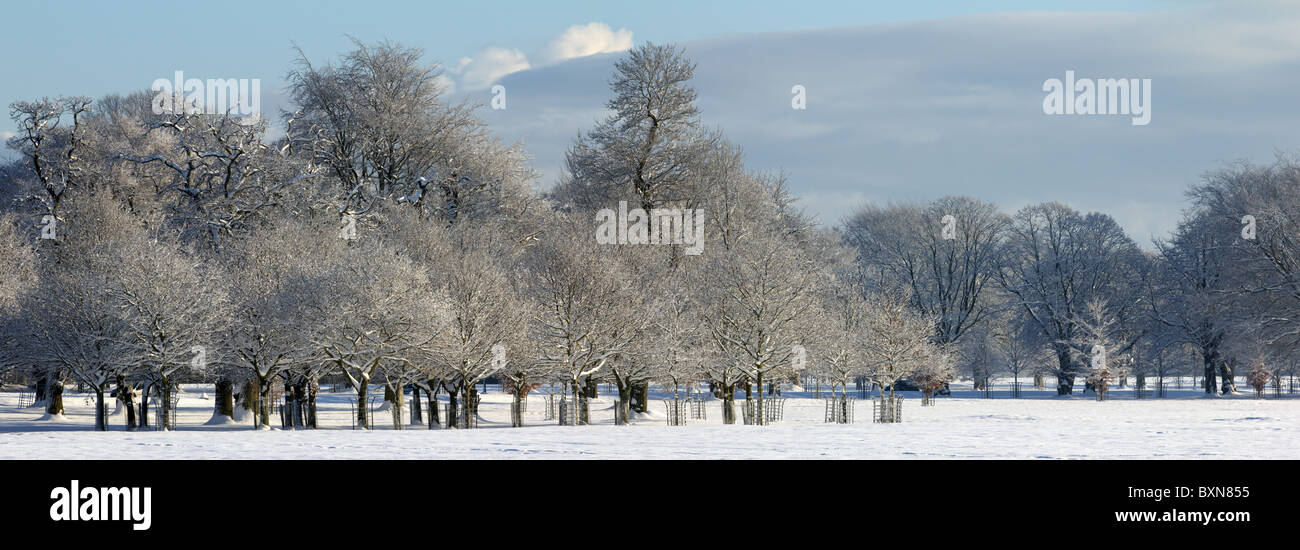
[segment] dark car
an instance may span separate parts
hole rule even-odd
[[[914,382],[909,379],[900,379],[891,386],[886,386],[885,391],[891,391],[895,392],[906,391],[920,391],[920,389]]]
[[[885,391],[921,391],[918,385],[913,381],[909,379],[900,379],[891,387],[886,386]],[[950,395],[950,390],[948,384],[945,383],[942,389],[938,390],[935,394],[939,395]]]

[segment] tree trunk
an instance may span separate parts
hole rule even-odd
[[[308,386],[307,403],[308,411],[311,411],[311,423],[312,429],[320,428],[320,420],[317,419],[316,412],[316,396],[321,393],[321,382],[313,378],[311,386]]]
[[[572,388],[575,399],[577,410],[570,412],[575,415],[573,425],[588,425],[589,417],[587,413],[588,405],[587,398],[588,390],[576,381],[572,383]],[[588,384],[590,381],[590,377],[588,377]]]
[[[1222,380],[1221,391],[1224,394],[1233,394],[1237,393],[1237,388],[1235,384],[1235,363],[1232,361],[1222,361],[1220,364],[1220,375]]]
[[[1063,350],[1057,352],[1059,369],[1057,374],[1058,380],[1058,395],[1071,395],[1075,379],[1072,372],[1072,364],[1067,350]]]
[[[428,383],[430,389],[428,392],[428,397],[429,420],[427,424],[428,428],[432,429],[436,426],[440,425],[439,410],[436,396],[438,392],[439,383],[431,379]]]
[[[616,381],[616,385],[618,393],[618,400],[615,413],[615,425],[627,425],[629,415],[631,408],[631,402],[633,391],[634,391],[632,386],[621,381]]]
[[[458,403],[458,391],[452,391],[449,387],[449,405],[447,409],[447,415],[446,424],[447,428],[452,429],[456,428],[458,423],[458,417],[460,413]]]
[[[295,428],[306,427],[307,422],[309,396],[312,390],[311,386],[313,382],[301,377],[295,385],[295,406],[294,410],[295,414],[293,424]]]
[[[234,410],[233,389],[233,381],[225,377],[217,379],[215,386],[215,401],[214,406],[216,414],[232,419]]]
[[[149,426],[149,415],[148,404],[150,395],[152,391],[153,385],[152,383],[147,383],[142,391],[141,401],[139,406],[140,410],[139,427],[146,430]]]
[[[297,398],[294,387],[286,381],[284,384],[282,396],[283,400],[283,405],[281,409],[281,425],[282,429],[290,429],[293,425],[293,412],[296,407]]]
[[[258,414],[261,424],[269,426],[269,416],[271,407],[270,396],[272,388],[272,381],[268,379],[259,380]]]
[[[159,419],[159,425],[163,431],[170,431],[173,427],[171,421],[171,405],[172,385],[170,380],[164,378],[161,383],[162,384],[161,393],[161,414],[162,418]]]
[[[642,414],[647,413],[649,400],[648,394],[649,382],[645,381],[632,385],[630,395],[631,399],[630,404],[630,409]]]
[[[412,417],[411,421],[413,425],[423,423],[423,417],[422,404],[419,396],[420,388],[416,385],[412,384],[412,406],[411,404]]]
[[[1204,384],[1205,394],[1211,396],[1215,395],[1217,391],[1216,376],[1216,371],[1214,363],[1214,354],[1203,354],[1204,362]]]
[[[461,406],[463,410],[458,418],[457,426],[466,429],[472,428],[473,423],[472,415],[476,415],[476,408],[474,405],[474,400],[477,394],[477,391],[473,384],[463,385],[461,391],[462,393]]]
[[[756,385],[758,398],[755,409],[755,416],[754,421],[756,425],[765,425],[767,424],[764,412],[763,372],[759,371],[756,375]]]
[[[136,427],[136,413],[134,401],[133,388],[126,380],[124,376],[119,376],[117,383],[118,398],[121,402],[126,411],[127,417],[127,431],[135,431]]]
[[[362,429],[370,429],[367,406],[367,401],[368,379],[361,379],[357,385],[357,425]]]
[[[393,398],[391,410],[394,430],[399,430],[403,429],[401,416],[404,403],[404,394],[400,385],[396,390],[392,392]]]
[[[96,398],[96,431],[108,431],[108,425],[105,408],[104,392],[102,384],[101,386],[95,388]]]
[[[523,404],[527,397],[527,391],[523,384],[517,384],[514,389],[514,405],[511,411],[511,419],[512,427],[523,427]]]
[[[719,389],[721,393],[723,421],[724,424],[733,425],[736,423],[735,403],[735,384],[727,386],[720,386]]]
[[[46,391],[47,395],[45,400],[46,406],[46,413],[52,415],[64,415],[63,395],[64,387],[57,374],[51,374],[46,383]]]
[[[260,390],[256,378],[245,378],[241,386],[236,405],[251,414],[254,421],[254,427],[256,428],[260,420],[257,410],[256,403]]]

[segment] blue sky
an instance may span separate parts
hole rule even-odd
[[[1173,228],[1185,203],[1182,192],[1205,173],[1240,159],[1267,163],[1276,152],[1300,151],[1300,112],[1292,108],[1300,74],[1300,2],[1043,1],[935,2],[669,2],[577,2],[61,2],[6,4],[0,42],[7,54],[0,62],[0,102],[60,95],[98,95],[142,89],[180,69],[193,78],[261,78],[263,111],[273,116],[286,103],[280,86],[299,45],[313,62],[329,61],[351,48],[348,34],[366,42],[389,40],[423,48],[428,61],[444,64],[452,93],[486,103],[490,84],[501,83],[509,89],[509,109],[479,111],[499,137],[525,144],[547,188],[558,178],[564,150],[575,136],[604,115],[608,79],[620,51],[644,41],[680,43],[699,65],[696,80],[703,120],[743,147],[754,169],[784,172],[807,210],[833,226],[859,203],[926,200],[949,194],[967,194],[996,202],[1006,211],[1049,199],[1111,214],[1144,246]],[[1063,78],[1067,69],[1092,78],[1152,78],[1153,118],[1148,126],[1132,126],[1127,117],[1048,116],[1041,111],[1044,79]],[[794,112],[789,105],[792,84],[807,86],[808,109]],[[0,135],[14,128],[7,120],[0,123]]]
[[[350,48],[347,34],[368,42],[387,39],[424,48],[430,59],[449,66],[489,45],[534,52],[572,25],[599,22],[633,31],[636,41],[677,42],[733,34],[808,29],[946,17],[963,14],[1032,9],[1083,11],[1148,10],[1168,6],[1170,2],[1098,0],[1086,1],[954,1],[870,2],[657,0],[651,3],[618,1],[457,1],[227,0],[210,2],[146,0],[120,0],[4,2],[0,47],[6,53],[0,61],[0,103],[43,96],[81,94],[95,96],[147,87],[154,79],[169,77],[176,68],[194,76],[261,78],[265,83],[280,82],[294,57],[292,43],[298,44],[314,60],[325,60]]]

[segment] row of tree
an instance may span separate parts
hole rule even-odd
[[[267,122],[213,114],[154,113],[150,94],[17,102],[10,111],[21,132],[7,143],[21,157],[0,173],[4,211],[0,226],[0,368],[35,380],[49,414],[60,414],[63,383],[72,379],[94,390],[100,402],[96,428],[107,429],[103,394],[114,387],[128,404],[156,397],[167,429],[171,394],[181,381],[216,381],[216,416],[233,415],[235,391],[264,426],[270,417],[272,386],[281,385],[295,425],[315,426],[315,391],[322,376],[342,376],[365,404],[371,383],[385,384],[399,428],[404,386],[425,394],[436,424],[438,394],[449,395],[447,427],[472,427],[474,384],[496,376],[521,400],[541,383],[559,383],[576,398],[581,423],[596,382],[611,381],[619,391],[618,423],[645,407],[648,385],[709,383],[723,402],[724,421],[733,422],[736,390],[744,390],[763,419],[764,386],[808,374],[835,381],[843,396],[850,380],[867,378],[884,388],[910,376],[931,393],[947,385],[960,363],[988,366],[992,349],[1014,374],[1050,363],[1061,394],[1071,393],[1078,376],[1100,390],[1126,366],[1139,377],[1147,366],[1193,349],[1203,359],[1207,392],[1229,391],[1239,363],[1268,368],[1289,355],[1297,329],[1292,311],[1300,298],[1294,224],[1300,173],[1287,158],[1269,167],[1238,166],[1211,176],[1190,192],[1194,204],[1174,235],[1153,252],[1140,249],[1110,217],[1046,202],[1009,215],[975,198],[949,197],[921,205],[864,206],[837,229],[820,229],[797,208],[784,178],[747,170],[740,149],[699,121],[692,63],[675,46],[641,45],[616,64],[608,118],[574,142],[561,181],[542,194],[522,147],[497,141],[467,103],[449,103],[420,51],[395,44],[358,45],[334,64],[313,67],[303,55],[289,76],[294,108],[283,114],[284,137],[267,139]],[[601,245],[595,240],[598,212],[622,201],[646,209],[704,210],[706,244],[701,255],[685,254],[682,246]],[[361,427],[372,425],[364,405],[356,409]],[[1242,232],[1242,216],[1252,215],[1250,239]]]

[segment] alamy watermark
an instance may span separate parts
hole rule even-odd
[[[131,521],[133,530],[148,530],[151,526],[151,488],[125,487],[80,487],[79,480],[70,480],[69,487],[55,487],[50,494],[51,503],[49,516],[54,521]]]
[[[1063,83],[1061,79],[1051,78],[1044,81],[1042,90],[1047,93],[1042,103],[1043,113],[1051,115],[1132,115],[1131,125],[1143,126],[1149,124],[1151,117],[1151,79],[1118,79],[1108,78],[1098,79],[1084,78],[1076,79],[1074,71],[1067,69]]]
[[[627,201],[620,201],[617,211],[607,208],[598,211],[596,220],[600,223],[596,230],[596,241],[600,244],[646,244],[665,245],[676,244],[685,246],[685,255],[701,255],[704,245],[704,209],[654,208],[647,212],[640,208],[628,210]]]
[[[261,117],[261,88],[260,79],[185,79],[183,71],[174,71],[173,79],[157,79],[152,83],[151,91],[156,92],[152,102],[153,114],[197,114],[243,116],[247,119],[256,119]]]

